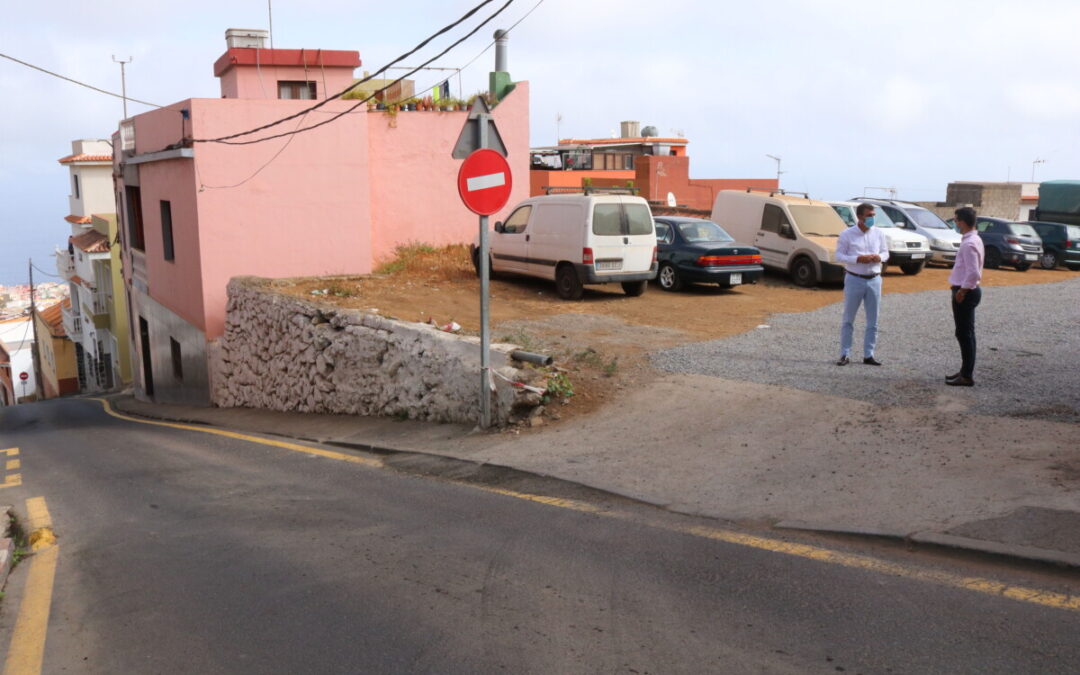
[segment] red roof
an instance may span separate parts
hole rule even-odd
[[[320,68],[346,67],[352,69],[359,67],[361,63],[358,51],[350,50],[294,49],[276,49],[230,48],[214,63],[214,74],[219,77],[233,66],[274,66]]]
[[[48,327],[50,332],[53,337],[66,337],[66,332],[63,327],[62,314],[62,307],[70,307],[70,298],[65,298],[62,302],[54,304],[46,308],[39,311],[38,314]]]
[[[108,237],[104,234],[95,230],[91,230],[80,235],[69,237],[69,240],[72,245],[88,253],[108,253],[110,249]]]
[[[69,215],[65,217],[66,221],[73,224],[91,224],[92,220],[90,217],[82,217],[73,215]]]
[[[113,158],[112,155],[94,155],[83,153],[66,156],[57,161],[62,164],[81,162],[112,162]]]

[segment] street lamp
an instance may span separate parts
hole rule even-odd
[[[1035,182],[1035,169],[1038,164],[1045,164],[1047,160],[1042,158],[1036,158],[1032,163],[1032,173],[1031,182]]]
[[[782,174],[781,167],[782,157],[776,156],[769,154],[765,154],[766,157],[776,161],[777,165],[777,186],[779,189],[780,181],[780,177]]]

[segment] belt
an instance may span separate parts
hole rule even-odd
[[[880,274],[874,273],[876,274],[865,275],[856,273],[849,270],[845,270],[847,274],[850,274],[854,276],[869,280],[876,278]]]

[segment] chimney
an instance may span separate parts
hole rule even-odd
[[[269,35],[268,30],[254,29],[244,29],[232,28],[226,30],[226,40],[228,49],[238,48],[265,49],[265,43]]]
[[[494,32],[494,36],[496,48],[495,55],[495,72],[508,72],[508,31],[500,29]]]
[[[640,128],[640,121],[623,121],[621,124],[621,138],[637,138],[641,137]]]

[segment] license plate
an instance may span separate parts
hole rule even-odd
[[[920,253],[918,254],[913,254],[911,255],[911,259],[915,260],[919,260],[923,259],[925,254]]]
[[[741,273],[733,273],[729,275],[729,281],[730,285],[740,285],[742,282],[742,277]]]
[[[614,261],[597,261],[595,264],[596,271],[616,271],[621,269],[622,263],[621,259]]]
[[[1037,256],[1033,254],[1028,254],[1024,256],[1025,260],[1029,261],[1033,261],[1037,260]]]

